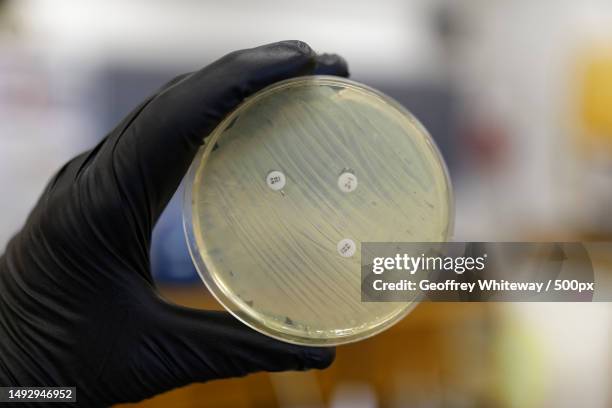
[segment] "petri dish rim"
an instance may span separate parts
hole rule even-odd
[[[443,173],[447,189],[448,209],[448,225],[446,233],[446,241],[452,240],[454,228],[454,196],[447,167],[434,140],[419,120],[398,102],[381,92],[368,86],[345,78],[325,75],[312,75],[292,78],[274,83],[247,98],[223,119],[208,136],[198,151],[185,177],[183,207],[183,228],[189,252],[198,274],[213,297],[232,315],[247,326],[267,336],[286,342],[298,345],[328,347],[357,342],[379,334],[399,322],[417,306],[419,301],[406,302],[405,307],[400,308],[386,320],[371,328],[348,335],[331,338],[301,336],[277,329],[262,323],[255,313],[251,312],[249,307],[236,301],[227,287],[210,273],[199,249],[204,247],[200,237],[196,235],[194,225],[199,222],[197,217],[193,217],[194,207],[193,197],[197,196],[199,170],[205,165],[206,159],[228,125],[242,112],[259,100],[284,89],[299,86],[336,86],[353,89],[373,96],[397,111],[403,116],[408,118],[411,123],[425,138],[427,146],[432,150]]]

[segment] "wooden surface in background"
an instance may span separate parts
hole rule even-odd
[[[287,405],[301,403],[311,407],[326,406],[340,384],[367,384],[375,393],[382,406],[389,405],[396,401],[406,402],[410,399],[438,391],[441,383],[451,384],[456,381],[459,388],[464,386],[466,371],[456,367],[456,357],[475,351],[483,351],[478,344],[478,340],[469,344],[453,344],[456,333],[466,327],[479,327],[490,318],[491,305],[482,303],[422,303],[413,312],[392,328],[370,339],[353,344],[338,347],[336,361],[328,370],[283,374],[258,373],[239,379],[220,380],[201,384],[194,384],[165,393],[137,404],[126,404],[119,407],[140,407],[144,408],[171,407],[181,408],[202,407],[279,407],[279,398]],[[165,297],[177,303],[196,308],[221,309],[220,305],[208,295],[201,285],[192,287],[164,287],[160,289]],[[484,355],[475,355],[474,358],[485,359]]]

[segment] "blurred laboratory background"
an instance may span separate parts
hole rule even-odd
[[[456,197],[456,240],[543,241],[612,240],[612,3],[608,0],[409,0],[361,1],[356,0],[289,2],[278,0],[245,1],[152,0],[0,0],[0,248],[20,228],[47,180],[68,158],[96,144],[133,106],[175,75],[201,67],[230,51],[285,39],[301,39],[320,52],[338,52],[349,61],[352,78],[381,90],[400,101],[422,121],[436,140],[449,166]],[[607,304],[532,304],[424,303],[393,329],[371,339],[339,348],[335,365],[322,372],[253,375],[246,378],[191,385],[134,405],[140,407],[277,407],[285,408],[466,407],[612,407],[611,305]],[[156,228],[152,250],[153,271],[163,293],[172,300],[189,306],[219,308],[198,279],[187,253],[181,225],[181,199],[179,191]],[[612,276],[612,254],[602,254],[594,261],[601,272]]]

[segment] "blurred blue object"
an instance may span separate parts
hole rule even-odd
[[[182,223],[182,207],[183,185],[181,185],[173,197],[154,228],[151,249],[151,266],[153,275],[156,281],[163,283],[192,283],[199,280],[198,276],[189,254],[183,232]]]

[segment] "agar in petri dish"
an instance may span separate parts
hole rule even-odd
[[[213,131],[193,162],[187,180],[184,210],[184,226],[192,258],[204,283],[225,308],[250,327],[277,339],[302,345],[327,346],[352,342],[369,337],[391,326],[411,311],[417,302],[361,302],[361,242],[440,242],[448,240],[452,232],[453,218],[452,192],[445,164],[429,134],[411,114],[392,99],[371,88],[347,79],[328,76],[310,76],[291,79],[274,84],[247,99]]]

